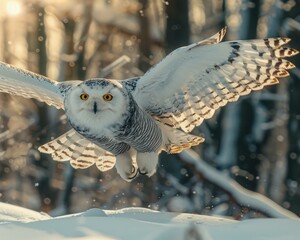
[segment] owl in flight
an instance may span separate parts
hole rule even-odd
[[[142,76],[124,80],[115,80],[100,78],[90,79],[83,81],[75,81],[57,82],[40,75],[11,66],[0,62],[0,92],[36,99],[60,109],[64,109],[68,120],[73,129],[54,140],[38,148],[41,152],[51,154],[54,160],[61,161],[69,161],[74,168],[86,168],[95,164],[100,171],[107,171],[115,165],[118,172],[123,179],[130,181],[140,174],[151,176],[155,173],[160,152],[177,153],[203,142],[203,138],[189,134],[195,127],[200,125],[204,119],[211,118],[216,110],[230,102],[237,101],[240,96],[249,94],[252,90],[259,90],[266,86],[278,83],[278,78],[289,76],[287,69],[294,68],[294,64],[282,58],[295,55],[299,51],[281,46],[289,42],[288,38],[276,38],[256,40],[234,41],[219,43],[225,35],[226,27],[212,37],[185,47],[178,48],[153,67]]]

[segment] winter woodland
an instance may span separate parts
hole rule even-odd
[[[37,101],[0,94],[0,201],[47,213],[54,216],[85,211],[91,208],[114,210],[130,207],[142,207],[152,210],[224,216],[237,220],[267,217],[282,217],[296,219],[300,214],[300,95],[300,69],[295,67],[290,73],[290,77],[281,80],[279,84],[242,98],[237,103],[231,104],[218,111],[213,118],[205,122],[192,133],[205,137],[205,142],[189,151],[176,155],[162,154],[157,172],[153,177],[140,176],[129,184],[121,179],[114,169],[103,173],[94,167],[83,170],[75,170],[67,163],[59,163],[36,150],[39,146],[60,135],[70,128],[62,112]],[[58,81],[99,77],[123,79],[141,75],[166,55],[174,49],[205,38],[228,26],[226,40],[263,38],[280,36],[291,38],[290,47],[300,50],[300,0],[191,0],[187,1],[177,0],[82,0],[78,1],[38,0],[2,0],[0,10],[0,60],[43,75]],[[296,66],[300,67],[300,55],[290,59]]]

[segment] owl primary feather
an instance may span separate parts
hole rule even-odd
[[[73,129],[54,140],[41,146],[38,150],[52,155],[53,159],[59,161],[69,161],[74,168],[86,168],[95,164],[100,171],[106,171],[116,166],[117,171],[124,180],[130,181],[140,174],[151,176],[155,173],[160,152],[177,153],[203,142],[204,139],[189,133],[205,119],[211,118],[216,110],[230,102],[237,101],[239,97],[248,94],[252,91],[261,89],[266,86],[278,83],[278,78],[289,76],[287,70],[293,68],[294,64],[282,58],[295,55],[299,51],[283,46],[291,40],[287,38],[274,38],[257,40],[231,41],[220,43],[226,32],[225,28],[212,37],[196,43],[175,50],[142,76],[124,80],[115,80],[100,78],[78,81],[57,82],[40,75],[14,67],[4,63],[0,63],[0,92],[36,99],[58,108],[64,109],[68,120]]]

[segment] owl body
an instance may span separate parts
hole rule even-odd
[[[125,85],[117,81],[105,79],[91,79],[83,82],[72,89],[66,94],[65,103],[64,102],[66,115],[72,127],[81,135],[105,150],[110,152],[116,156],[122,155],[122,157],[128,159],[119,161],[126,161],[130,168],[127,173],[119,173],[125,175],[130,178],[135,176],[138,170],[144,174],[148,174],[147,170],[141,171],[142,166],[132,169],[132,164],[128,164],[132,162],[134,157],[138,154],[147,153],[156,153],[152,156],[156,157],[163,147],[163,139],[162,132],[159,126],[153,118],[138,106],[131,94],[127,89]],[[104,98],[108,94],[113,98],[108,100]],[[143,141],[145,136],[147,136],[147,141]],[[152,158],[145,161],[155,161]]]
[[[226,27],[208,39],[175,50],[142,76],[126,80],[92,79],[84,81],[75,81],[57,82],[44,77],[0,62],[0,92],[18,95],[28,98],[35,98],[55,107],[64,109],[67,117],[73,129],[39,148],[41,152],[51,154],[54,160],[61,161],[69,161],[74,168],[84,169],[95,164],[100,171],[106,171],[115,166],[118,172],[123,179],[130,181],[139,173],[150,176],[155,173],[160,151],[174,154],[199,144],[205,140],[201,137],[192,135],[191,131],[205,120],[211,118],[217,109],[231,102],[237,101],[240,97],[270,85],[278,83],[278,79],[289,75],[288,70],[296,66],[283,58],[296,55],[299,51],[283,46],[291,40],[287,38],[276,38],[252,40],[232,41],[220,43],[226,32]]]

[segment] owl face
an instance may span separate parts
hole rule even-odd
[[[109,125],[119,123],[122,119],[122,114],[126,112],[129,103],[126,97],[127,91],[123,88],[121,84],[114,80],[96,79],[91,79],[83,82],[72,89],[70,91],[67,95],[65,101],[65,106],[66,114],[71,124],[91,131],[92,132],[97,132],[108,127]]]

